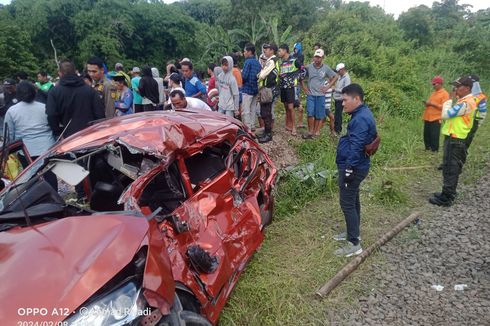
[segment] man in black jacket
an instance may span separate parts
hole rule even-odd
[[[99,95],[77,75],[75,65],[70,60],[64,60],[60,63],[59,70],[60,81],[48,94],[48,98],[46,106],[46,113],[48,117],[48,122],[56,138],[66,129],[63,134],[65,138],[87,127],[90,122],[96,120],[105,118],[105,114],[104,105]]]

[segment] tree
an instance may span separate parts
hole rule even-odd
[[[0,33],[0,77],[2,78],[12,77],[19,71],[26,71],[30,76],[34,76],[38,69],[35,58],[32,54],[32,45],[29,36],[26,31],[22,30],[16,26],[13,22],[1,19],[0,22],[0,29],[3,33]]]
[[[265,40],[270,33],[266,24],[265,19],[261,18],[254,17],[246,29],[234,29],[230,31],[231,36],[238,38],[242,43],[251,43],[258,47],[259,42]]]
[[[432,26],[431,9],[424,5],[422,5],[417,7],[409,9],[408,11],[401,14],[398,20],[401,29],[403,30],[405,39],[414,40],[417,45],[419,46],[432,44],[433,30]]]

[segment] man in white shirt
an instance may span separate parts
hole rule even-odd
[[[351,80],[344,63],[340,63],[336,66],[336,70],[339,76],[338,80],[337,80],[333,96],[335,103],[335,117],[334,126],[336,134],[340,134],[342,130],[342,120],[343,108],[342,89],[347,86],[351,84]]]
[[[188,109],[203,110],[207,110],[211,111],[211,108],[203,101],[197,98],[190,97],[186,97],[183,88],[177,89],[172,90],[169,96],[171,102],[171,106],[173,110],[184,110]]]

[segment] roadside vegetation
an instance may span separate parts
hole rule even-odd
[[[369,293],[374,286],[373,281],[364,275],[364,271],[382,266],[384,256],[376,254],[371,257],[324,300],[320,301],[314,295],[317,289],[335,274],[350,258],[337,258],[332,252],[339,246],[331,237],[344,227],[344,219],[338,203],[336,179],[332,178],[324,184],[315,183],[310,180],[302,182],[291,174],[282,177],[277,188],[274,222],[267,228],[265,241],[244,272],[221,318],[221,325],[321,325],[342,324],[342,312],[349,307],[357,305],[358,298]],[[389,117],[378,124],[380,133],[383,138],[380,150],[373,158],[373,167],[361,190],[362,215],[361,222],[362,245],[368,247],[413,210],[427,212],[437,209],[428,204],[427,199],[432,192],[440,191],[442,183],[442,173],[436,169],[442,159],[442,153],[433,154],[424,150],[422,139],[422,121],[415,119],[408,120],[398,117]],[[483,123],[471,148],[460,181],[461,185],[473,183],[486,171],[485,167],[490,158],[490,148],[487,143],[490,136],[490,127]],[[297,142],[296,147],[302,163],[314,163],[318,170],[335,170],[335,141],[325,134],[319,139],[309,142]],[[412,226],[403,231],[398,237],[417,238],[417,228]],[[388,168],[416,167],[414,169],[388,170]]]

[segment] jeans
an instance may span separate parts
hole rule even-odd
[[[342,121],[343,109],[342,100],[334,100],[335,104],[334,123],[334,131],[337,133],[341,133],[342,129]]]
[[[255,113],[256,107],[257,100],[256,102],[257,96],[255,95],[243,94],[242,109],[242,120],[245,125],[250,129],[256,128],[255,127],[255,123],[256,117]]]
[[[466,140],[462,139],[452,138],[446,135],[444,142],[443,170],[443,185],[442,194],[445,195],[448,199],[453,200],[456,195],[456,189],[458,184],[459,176],[466,161],[467,153],[467,149]]]
[[[437,121],[424,121],[424,140],[425,148],[426,150],[430,150],[436,152],[439,150],[439,144],[440,130],[441,126],[440,122],[436,120]]]
[[[361,182],[367,177],[369,170],[360,171],[358,170],[354,170],[354,179],[347,186],[344,179],[345,177],[345,170],[339,168],[339,185],[340,205],[345,217],[347,233],[347,240],[355,245],[359,244],[361,210],[359,191]]]

